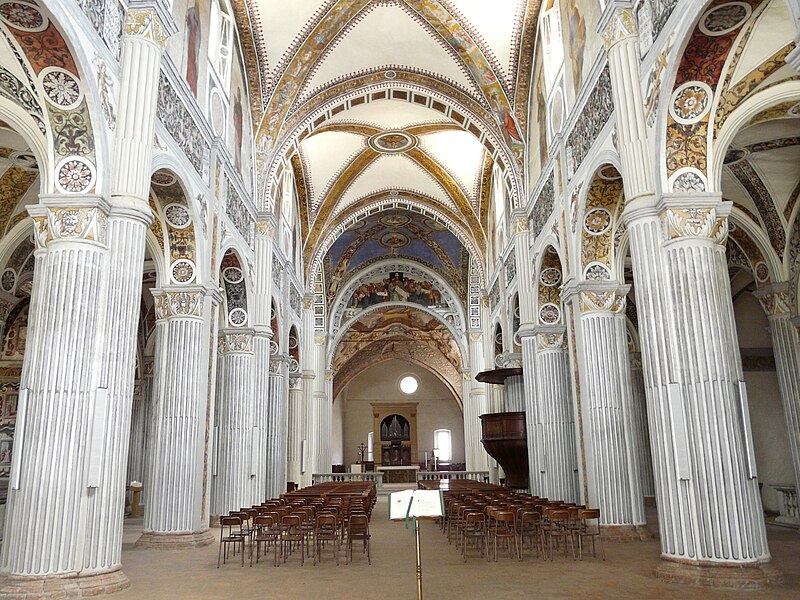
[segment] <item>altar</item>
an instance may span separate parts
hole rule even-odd
[[[376,470],[383,472],[383,483],[416,483],[417,473],[420,469],[419,465],[393,466],[382,466],[375,466]]]

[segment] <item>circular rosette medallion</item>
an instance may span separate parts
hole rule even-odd
[[[673,93],[669,109],[670,113],[674,120],[681,124],[692,124],[701,120],[710,110],[713,93],[710,87],[705,83],[698,81],[690,81],[678,87]]]
[[[0,287],[6,292],[11,292],[14,290],[16,283],[16,274],[14,270],[9,268],[2,272],[2,276],[0,278]]]
[[[191,260],[185,259],[179,259],[172,264],[171,273],[172,279],[177,283],[189,283],[195,278],[195,268]]]
[[[540,282],[547,287],[551,287],[557,285],[561,280],[562,275],[559,269],[553,267],[549,267],[542,270],[540,277]]]
[[[243,326],[247,323],[247,314],[245,310],[241,308],[235,308],[230,311],[228,318],[230,323],[234,326],[238,327]]]
[[[12,1],[0,2],[0,20],[15,29],[30,32],[39,32],[45,30],[49,25],[49,21],[42,14],[37,7],[27,3]]]
[[[584,228],[586,232],[592,235],[600,235],[606,232],[611,226],[612,217],[609,211],[603,208],[598,208],[589,211],[585,217],[584,224]]]
[[[83,93],[80,86],[79,80],[70,72],[58,67],[47,67],[41,71],[40,78],[41,84],[47,99],[53,105],[66,110],[70,110],[78,106],[83,98]]]
[[[389,215],[380,217],[379,222],[383,225],[390,227],[401,227],[407,224],[411,221],[410,217],[403,215]]]
[[[610,280],[611,276],[609,268],[602,263],[594,262],[587,266],[584,272],[584,279],[591,281],[601,281]]]
[[[164,187],[174,184],[177,180],[174,174],[166,171],[158,171],[152,175],[151,179],[151,183],[155,185]]]
[[[87,191],[94,185],[95,177],[95,173],[93,165],[81,157],[68,157],[60,162],[56,168],[56,184],[59,190],[65,193],[79,193]]]
[[[394,231],[393,232],[387,233],[380,238],[380,244],[386,248],[392,250],[396,250],[405,247],[410,243],[410,239],[405,234]]]
[[[417,138],[402,131],[385,131],[369,138],[368,142],[370,147],[377,152],[390,154],[407,152],[416,146],[418,142]]]
[[[165,207],[164,212],[165,219],[169,225],[175,228],[180,229],[186,228],[191,222],[191,218],[188,210],[184,205],[172,203]]]
[[[560,318],[560,311],[559,307],[552,303],[548,303],[543,305],[542,305],[539,311],[539,318],[542,323],[547,324],[557,324]]]
[[[223,279],[228,283],[234,283],[232,284],[240,283],[243,279],[243,273],[241,269],[237,267],[227,267],[223,272]]]
[[[724,35],[733,31],[739,27],[749,18],[752,13],[752,7],[748,3],[739,1],[719,5],[709,10],[701,17],[699,25],[700,30],[705,34],[712,37],[716,37]]]
[[[754,273],[756,278],[759,283],[764,283],[768,281],[770,276],[768,266],[762,260],[755,265]]]

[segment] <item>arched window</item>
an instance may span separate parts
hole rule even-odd
[[[558,0],[547,0],[540,20],[541,38],[543,40],[544,62],[545,92],[549,95],[561,69],[564,58],[564,49],[561,31],[560,14]]]
[[[448,429],[438,429],[434,431],[434,450],[439,461],[450,462],[452,457],[451,431]]]
[[[374,460],[374,454],[373,450],[374,440],[374,432],[370,431],[368,434],[367,443],[366,460],[370,462]]]
[[[296,260],[292,253],[294,242],[294,182],[292,172],[288,170],[284,174],[283,179],[281,201],[281,215],[283,222],[283,228],[284,250],[285,254],[290,261]]]
[[[230,85],[230,78],[233,37],[233,17],[227,0],[213,0],[211,8],[208,53],[209,61],[227,95]]]

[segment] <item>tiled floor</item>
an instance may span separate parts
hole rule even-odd
[[[126,521],[122,567],[132,581],[130,589],[115,596],[121,600],[265,598],[328,600],[333,599],[412,599],[416,597],[414,542],[412,532],[401,523],[388,521],[386,501],[383,496],[374,510],[372,521],[372,566],[367,565],[366,558],[357,555],[354,564],[337,566],[328,556],[321,565],[313,566],[310,562],[301,568],[298,558],[275,569],[269,562],[242,569],[235,561],[216,569],[217,545],[189,551],[166,552],[133,548],[142,520]],[[768,530],[773,562],[784,574],[785,585],[762,592],[734,592],[667,584],[653,577],[653,568],[659,564],[660,547],[657,541],[606,545],[607,560],[591,559],[578,562],[558,556],[552,563],[529,556],[521,563],[500,555],[497,563],[488,563],[475,555],[465,565],[454,545],[449,545],[435,523],[425,522],[421,524],[424,590],[426,599],[492,600],[543,598],[642,598],[655,599],[800,598],[800,536],[796,531],[770,526]]]

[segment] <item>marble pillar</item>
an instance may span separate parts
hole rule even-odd
[[[724,246],[730,205],[714,194],[695,194],[691,196],[665,195],[656,206],[646,198],[627,206],[623,215],[630,234],[653,459],[663,563],[657,569],[657,575],[670,581],[726,587],[763,587],[774,581],[776,571],[765,564],[770,560],[757,477],[747,395],[735,325]]]
[[[332,401],[327,394],[325,359],[328,336],[317,332],[314,337],[313,353],[314,367],[313,392],[311,398],[310,411],[311,417],[308,421],[313,425],[308,436],[314,458],[311,462],[311,473],[327,473],[331,471],[332,408]]]
[[[288,358],[288,410],[287,451],[287,480],[296,484],[301,485],[302,467],[302,454],[304,450],[304,437],[306,417],[303,387],[306,383],[301,376],[299,365],[295,359]]]
[[[536,343],[535,366],[537,385],[534,397],[533,418],[529,431],[536,449],[537,463],[529,468],[535,472],[538,489],[535,494],[551,499],[577,503],[579,499],[577,452],[573,403],[571,394],[569,361],[566,342],[566,331],[563,326],[551,327],[540,326],[536,330]]]
[[[208,380],[213,378],[214,361],[208,356],[216,337],[214,325],[217,303],[209,290],[198,286],[176,286],[169,289],[154,289],[157,322],[152,411],[148,462],[145,483],[149,498],[143,526],[143,534],[136,544],[145,547],[170,549],[206,545],[214,542],[215,536],[209,529],[208,500],[208,462],[210,413],[214,399],[209,397]]]
[[[529,466],[529,489],[532,495],[546,497],[545,488],[543,477],[544,466],[542,461],[541,446],[537,425],[540,421],[536,397],[538,393],[538,388],[536,364],[536,334],[531,326],[522,326],[520,332],[520,338],[522,353],[522,363],[526,394],[525,399],[526,426]]]
[[[759,299],[768,317],[777,373],[779,382],[792,463],[796,485],[800,480],[800,335],[792,318],[795,299],[792,289],[792,284],[787,281],[767,286],[757,291],[756,295]]]
[[[149,419],[150,397],[152,382],[152,358],[146,358],[143,365],[144,377],[135,382],[131,418],[131,429],[128,456],[126,480],[127,485],[132,481],[143,482],[144,476],[146,455],[147,425]]]
[[[288,391],[286,383],[288,376],[288,362],[285,357],[279,354],[278,344],[273,341],[270,344],[269,381],[269,394],[266,413],[267,427],[268,434],[267,438],[266,461],[267,485],[266,498],[276,498],[286,491],[287,473],[288,407]]]
[[[218,336],[221,358],[217,375],[219,384],[216,402],[216,415],[217,440],[215,473],[213,490],[214,500],[211,511],[212,515],[223,515],[255,504],[254,473],[254,453],[258,448],[260,433],[254,417],[255,409],[253,400],[254,372],[253,331],[245,329],[226,329]]]
[[[34,220],[35,264],[25,356],[20,385],[14,455],[9,486],[1,566],[9,575],[0,597],[61,597],[69,587],[87,594],[101,594],[127,587],[128,582],[110,548],[107,562],[96,569],[86,569],[87,559],[96,555],[86,547],[108,546],[112,541],[97,538],[87,507],[98,496],[103,471],[126,455],[115,455],[107,437],[120,433],[110,429],[107,417],[109,402],[108,390],[100,386],[105,345],[106,294],[109,253],[107,238],[108,203],[98,197],[42,197],[39,204],[28,209]],[[108,523],[110,537],[121,526],[124,489],[117,489],[119,523]],[[124,459],[119,469],[124,479]]]
[[[488,471],[490,458],[483,447],[481,440],[481,423],[478,416],[491,412],[487,392],[487,385],[475,380],[475,376],[483,370],[484,360],[483,335],[480,331],[468,333],[471,371],[469,375],[469,380],[465,386],[464,411],[465,448],[469,470]]]
[[[276,486],[275,481],[285,478],[285,436],[276,439],[274,428],[278,425],[274,418],[273,396],[270,385],[275,381],[271,373],[272,340],[275,333],[271,330],[272,288],[272,262],[274,222],[270,217],[265,217],[256,222],[254,249],[256,267],[253,285],[252,301],[249,306],[254,335],[253,343],[255,376],[253,395],[254,411],[254,422],[258,428],[255,441],[254,462],[253,493],[254,502],[259,503],[275,496],[285,490],[285,480]],[[273,447],[275,441],[282,441],[283,451],[280,444]],[[276,454],[280,456],[278,460],[274,459]]]
[[[635,446],[637,450],[641,484],[643,496],[652,499],[655,495],[655,487],[648,420],[647,415],[647,405],[641,354],[631,352],[630,357],[634,432],[636,439]]]
[[[730,205],[713,194],[698,192],[691,195],[665,194],[656,199],[652,155],[641,90],[636,19],[630,2],[613,1],[606,5],[600,25],[607,48],[626,201],[623,218],[629,233],[639,320],[639,330],[648,409],[663,563],[655,570],[658,576],[671,581],[727,587],[762,587],[770,584],[776,573],[765,564],[770,560],[755,466],[746,389],[743,378],[724,249]]]
[[[626,287],[607,283],[584,282],[580,284],[565,287],[564,293],[569,297],[579,316],[577,327],[577,342],[584,423],[583,435],[586,452],[588,494],[587,505],[601,509],[600,521],[608,536],[620,540],[639,540],[648,536],[644,525],[645,519],[633,423],[632,394],[624,314]]]

